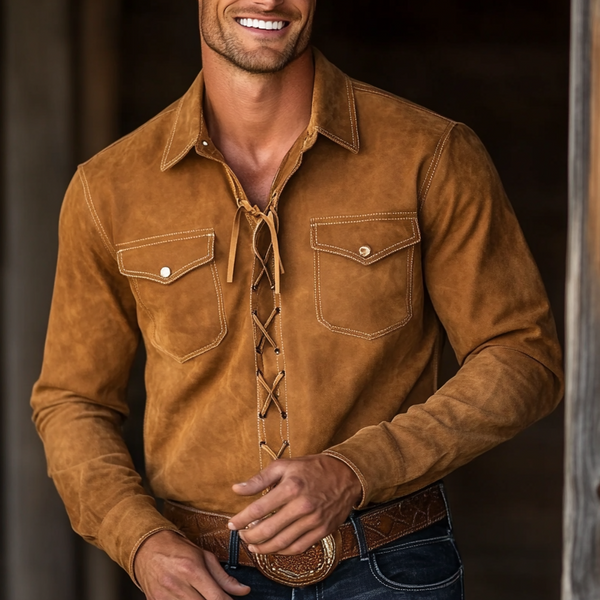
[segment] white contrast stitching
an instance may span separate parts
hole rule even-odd
[[[161,171],[165,171],[180,160],[197,142],[200,134],[197,135],[195,139],[192,139],[176,157],[167,162],[167,158],[170,153],[179,121],[184,101],[186,97],[185,95],[180,101],[177,111],[176,119],[174,124],[168,144],[163,154],[163,158],[161,162]]]
[[[219,345],[225,336],[228,330],[224,308],[222,289],[216,266],[213,262],[210,266],[213,279],[215,293],[217,297],[220,324],[221,330],[215,339],[210,343],[201,348],[181,357],[176,355],[164,347],[158,340],[158,334],[156,322],[153,314],[145,304],[142,299],[138,284],[139,278],[131,278],[136,296],[139,303],[148,315],[152,323],[152,336],[151,341],[152,345],[160,351],[169,356],[181,364],[192,358],[196,357]]]
[[[437,143],[431,160],[427,171],[424,179],[419,190],[419,191],[417,196],[419,200],[422,196],[423,190],[428,182],[428,179],[432,169],[439,150],[442,144],[444,139],[444,135],[442,134]],[[446,131],[444,129],[444,134]]]
[[[105,247],[113,257],[117,257],[115,251],[111,244],[107,234],[104,228],[94,205],[86,175],[82,166],[78,170],[79,176],[84,188],[84,196],[88,209],[91,213],[92,219],[99,233]]]
[[[346,90],[348,102],[349,114],[351,124],[352,142],[353,148],[357,148],[356,138],[355,123],[355,117],[353,109],[353,92],[350,80],[347,76],[346,79]]]
[[[170,152],[177,128],[183,105],[184,97],[182,97],[178,105],[176,115],[175,122],[173,126],[167,147],[165,149],[161,163],[161,170],[166,170],[167,166],[167,158]]]
[[[165,285],[170,284],[183,275],[194,269],[207,263],[214,259],[214,234],[195,236],[142,245],[130,248],[122,249],[117,252],[117,258],[120,272],[124,275],[135,276],[146,279]],[[180,241],[203,238],[207,236],[207,254],[181,267],[167,278],[163,278],[158,274],[150,272],[133,270],[125,268],[123,257],[125,252],[151,246],[159,245],[176,241]]]
[[[320,256],[320,251],[315,251],[318,285],[317,296],[318,307],[317,320],[332,331],[361,339],[374,340],[402,327],[409,322],[413,315],[412,299],[413,281],[414,245],[409,247],[407,261],[407,297],[406,302],[407,314],[404,319],[386,328],[370,334],[359,330],[351,329],[333,325],[326,320],[323,315],[321,287]]]
[[[343,455],[333,450],[324,450],[323,454],[336,458],[348,466],[355,474],[359,480],[361,484],[362,490],[362,494],[361,503],[358,505],[359,507],[363,505],[367,499],[368,489],[368,485],[366,480],[363,474],[357,466],[349,459]]]
[[[319,126],[315,126],[315,130],[321,133],[327,137],[339,143],[348,149],[355,150],[355,147],[353,146],[345,140],[323,128]]]
[[[438,118],[443,121],[455,124],[455,122],[432,111],[398,96],[391,94],[370,86],[363,82],[354,81],[354,88],[357,90],[381,96],[405,105],[409,107],[427,114]]]
[[[214,230],[211,228],[206,228],[202,229],[196,229],[172,233],[153,236],[148,237],[130,241],[131,242],[123,242],[115,245],[115,247],[121,247],[126,246],[140,242],[164,238],[169,238],[175,236],[185,235],[193,233],[198,233],[205,232],[210,235],[214,235]],[[201,236],[195,236],[198,237],[203,237]]]
[[[207,234],[174,238],[175,239],[167,239],[162,241],[152,242],[148,243],[121,249],[120,248],[119,253],[123,254],[123,253],[142,248],[160,245],[169,243],[189,240],[196,239],[200,239],[204,237],[210,238],[214,238],[214,233],[212,234]]]
[[[280,356],[283,362],[283,370],[286,374],[283,380],[284,391],[285,395],[285,411],[287,416],[286,419],[280,419],[280,434],[283,441],[287,440],[288,444],[286,450],[290,459],[292,458],[290,427],[290,417],[288,397],[287,374],[288,373],[286,360],[285,347],[283,339],[283,316],[283,311],[281,299],[281,293],[280,295],[279,302],[277,302],[277,296],[273,290],[274,305],[279,307],[279,330],[281,355],[277,356],[277,367],[279,371],[279,364]],[[283,424],[285,423],[286,434],[283,436]],[[273,255],[272,261],[274,270],[276,268]]]
[[[360,219],[364,217],[379,217],[381,218],[375,220],[388,220],[381,217],[384,217],[400,215],[404,215],[416,217],[417,213],[413,211],[393,211],[389,212],[368,213],[356,215],[343,215],[323,217],[315,217],[310,219],[310,223],[337,224],[339,219],[349,219],[348,223],[357,222],[362,222]],[[370,221],[375,219],[366,219]]]
[[[428,181],[426,179],[423,183],[424,185],[426,180],[427,182],[427,186],[424,193],[421,198],[421,196],[423,185],[419,193],[420,198],[419,203],[419,209],[421,209],[426,199],[434,177],[440,162],[444,149],[452,131],[455,125],[455,124],[450,125],[445,132],[445,136],[443,136],[443,142],[436,157],[435,152],[432,161],[432,165],[435,158],[435,163],[433,166],[433,171],[432,171]],[[430,169],[431,171],[431,164]]]
[[[439,536],[411,542],[397,544],[390,547],[385,546],[379,547],[376,551],[377,555],[382,555],[397,552],[395,551],[410,549],[429,545],[435,543],[446,542],[451,542],[451,537],[447,535],[445,536]]]
[[[425,585],[409,585],[397,583],[389,579],[381,572],[374,556],[371,553],[369,563],[370,569],[373,575],[381,584],[390,589],[409,591],[429,591],[441,589],[449,586],[455,583],[462,575],[462,567],[453,575],[441,582],[435,584]]]
[[[420,231],[415,227],[417,219],[414,217],[398,218],[372,219],[333,223],[313,223],[311,226],[311,234],[314,232],[314,236],[311,235],[311,243],[313,250],[319,250],[349,258],[364,265],[370,265],[396,252],[420,241]],[[345,248],[322,243],[318,241],[318,225],[342,225],[366,222],[394,221],[410,220],[413,233],[411,237],[386,248],[366,258],[363,257]],[[324,249],[329,247],[331,250]],[[312,243],[314,238],[314,245]]]
[[[260,418],[261,408],[260,385],[257,377],[255,377],[256,381],[257,425],[258,444],[259,466],[259,471],[262,471],[264,467],[263,458],[263,453],[261,449],[260,443],[266,436],[266,431],[264,424]],[[257,336],[257,326],[252,318],[251,323],[253,334],[254,348],[253,352],[254,356],[255,370],[255,375],[259,370],[258,360],[258,354],[255,349],[258,345]],[[255,280],[256,267],[257,257],[253,255],[250,292],[249,296],[250,300],[250,315],[254,309],[252,284]],[[258,229],[258,225],[252,229],[253,247],[255,243],[255,238]]]

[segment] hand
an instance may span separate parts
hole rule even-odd
[[[243,596],[250,592],[250,588],[242,584],[227,574],[213,554],[199,548],[181,536],[171,531],[160,531],[147,539],[138,550],[134,564],[135,575],[148,600],[228,600],[232,600],[228,594]]]
[[[254,553],[291,555],[300,554],[332,532],[346,520],[352,509],[360,500],[362,493],[362,486],[356,475],[344,462],[326,455],[314,455],[296,459],[276,461],[246,482],[232,486],[234,492],[240,495],[254,495],[272,486],[277,486],[231,519],[229,525],[230,529],[240,530],[240,536],[248,545],[249,550]]]

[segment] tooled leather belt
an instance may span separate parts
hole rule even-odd
[[[300,555],[291,556],[251,554],[241,538],[234,551],[238,554],[236,564],[258,568],[263,575],[276,582],[293,587],[301,587],[322,581],[332,572],[340,561],[359,556],[441,520],[447,515],[446,506],[441,484],[435,484],[416,493],[370,509],[356,512],[332,534]],[[170,501],[165,501],[164,514],[194,544],[214,554],[220,562],[226,563],[230,561],[231,533],[227,526],[230,515],[205,512]]]

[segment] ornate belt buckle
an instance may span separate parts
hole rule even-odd
[[[252,555],[255,565],[264,576],[278,583],[292,587],[303,587],[321,582],[330,575],[339,563],[341,551],[341,533],[337,531],[327,536],[300,555],[288,556],[275,554],[271,555]]]

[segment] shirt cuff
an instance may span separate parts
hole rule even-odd
[[[359,510],[363,508],[367,505],[367,483],[364,476],[360,470],[350,459],[336,451],[330,449],[322,452],[322,454],[326,455],[341,461],[349,467],[355,474],[359,480],[362,490],[362,494],[360,502],[356,506],[352,507],[356,510]]]
[[[142,495],[135,495],[127,498],[112,508],[103,520],[98,533],[98,544],[111,558],[127,571],[135,584],[139,587],[134,571],[134,562],[136,554],[144,541],[157,532],[165,530],[169,530],[182,535],[175,525],[158,512],[153,497]]]

